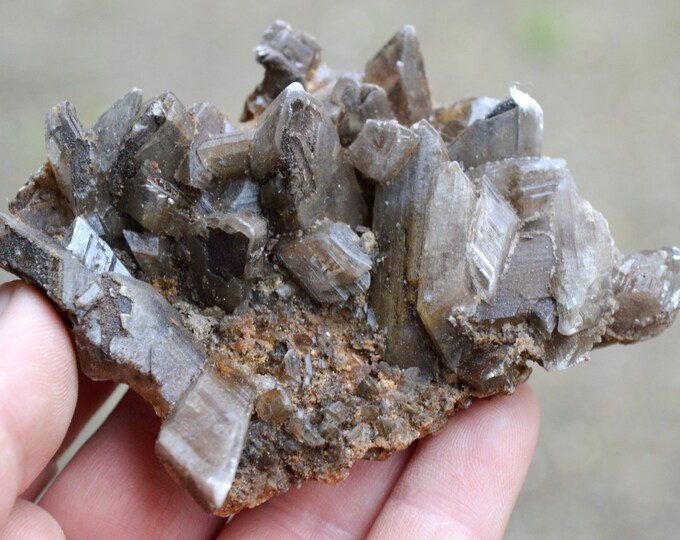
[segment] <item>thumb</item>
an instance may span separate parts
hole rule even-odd
[[[66,432],[74,410],[77,392],[77,375],[75,355],[67,329],[50,304],[32,287],[20,282],[0,286],[0,487],[0,524],[4,523],[19,493],[27,488],[56,452]]]

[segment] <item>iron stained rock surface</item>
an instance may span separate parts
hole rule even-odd
[[[188,108],[171,92],[144,100],[140,89],[129,90],[88,129],[79,122],[74,106],[66,101],[49,111],[46,122],[47,161],[26,183],[0,219],[0,265],[42,288],[71,323],[82,369],[90,378],[123,381],[150,402],[163,420],[156,450],[168,473],[209,511],[228,516],[311,479],[339,482],[358,459],[381,459],[444,426],[449,416],[476,398],[510,393],[529,376],[532,363],[557,371],[584,361],[593,347],[648,339],[672,324],[680,303],[680,249],[673,247],[624,255],[615,248],[605,218],[580,196],[565,161],[542,156],[543,111],[533,98],[513,87],[505,98],[469,98],[446,105],[433,103],[415,30],[405,26],[358,72],[336,72],[325,66],[316,40],[278,20],[266,32],[255,54],[265,70],[264,79],[247,99],[241,122],[232,122],[214,105],[203,103]]]

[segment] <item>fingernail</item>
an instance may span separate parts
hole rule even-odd
[[[15,287],[10,283],[0,286],[0,313],[1,315],[9,303],[14,293]]]

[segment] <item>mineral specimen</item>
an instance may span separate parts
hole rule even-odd
[[[680,307],[680,248],[666,248],[623,256],[614,246],[605,218],[580,196],[564,161],[542,157],[543,110],[530,96],[513,87],[506,99],[472,98],[441,106],[433,102],[414,28],[402,28],[359,73],[335,73],[322,63],[316,40],[277,20],[255,51],[265,70],[264,79],[247,100],[241,123],[232,123],[214,106],[203,102],[188,109],[170,92],[144,102],[139,88],[126,93],[88,129],[82,127],[70,102],[59,104],[46,116],[47,163],[30,178],[0,220],[0,265],[41,287],[71,324],[83,371],[92,378],[123,381],[150,402],[163,421],[155,450],[171,476],[209,511],[225,516],[256,505],[310,478],[337,483],[358,459],[380,459],[443,427],[449,416],[476,398],[511,392],[530,375],[530,361],[554,371],[585,361],[591,348],[612,343],[630,343],[654,336],[672,323]]]

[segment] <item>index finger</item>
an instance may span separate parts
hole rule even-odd
[[[421,441],[373,526],[369,538],[411,538],[415,531],[423,538],[501,538],[532,458],[538,435],[539,419],[538,401],[527,384],[518,387],[516,395],[475,402],[471,408],[458,414],[439,435]]]

